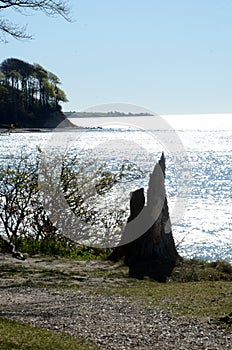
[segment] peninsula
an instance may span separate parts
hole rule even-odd
[[[61,84],[60,80],[55,74],[48,71],[39,64],[31,64],[16,58],[9,58],[0,63],[0,128],[12,129],[15,128],[54,128],[64,121],[67,127],[72,126],[72,123],[68,121],[63,113],[60,103],[68,101],[65,92],[58,86]]]

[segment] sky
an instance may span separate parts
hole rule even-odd
[[[27,29],[30,34],[34,34],[34,40],[20,41],[8,37],[8,44],[0,43],[0,62],[9,57],[19,58],[31,63],[38,63],[57,75],[62,83],[61,88],[66,92],[69,102],[63,105],[63,110],[68,111],[82,110],[96,105],[116,102],[132,104],[146,108],[159,114],[232,113],[232,0],[75,0],[70,0],[73,22],[69,23],[60,17],[50,18],[38,12],[33,15],[29,11],[25,17],[14,11],[6,10],[0,14],[21,25],[27,24]]]

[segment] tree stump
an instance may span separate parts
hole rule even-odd
[[[127,224],[121,238],[120,244],[113,250],[108,259],[116,262],[123,257],[125,263],[129,268],[129,276],[142,279],[146,276],[161,282],[165,282],[167,278],[171,273],[176,264],[177,260],[181,259],[176,249],[175,243],[173,238],[165,187],[165,160],[163,152],[160,160],[155,166],[150,178],[147,194],[147,205],[145,206],[144,188],[141,188],[131,193],[130,204],[130,215],[128,219]]]

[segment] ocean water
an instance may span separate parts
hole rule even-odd
[[[101,127],[94,129],[88,129],[66,132],[65,134],[70,136],[69,149],[84,159],[93,159],[103,163],[110,170],[118,169],[119,165],[132,163],[144,171],[144,176],[127,180],[118,186],[116,195],[122,200],[129,203],[129,192],[141,187],[147,188],[150,174],[163,151],[166,158],[166,187],[174,237],[179,251],[182,256],[203,258],[207,260],[224,259],[232,261],[231,227],[232,211],[232,159],[231,155],[232,141],[232,115],[190,115],[188,116],[165,116],[161,118],[166,122],[157,123],[153,117],[129,118],[81,118],[80,120],[72,119],[77,125]],[[60,140],[61,133],[39,133],[15,133],[0,135],[0,162],[8,163],[19,156],[21,152],[29,157],[36,154],[38,146],[43,149],[51,148],[57,140],[57,134]],[[106,207],[111,199],[106,198],[104,203]]]

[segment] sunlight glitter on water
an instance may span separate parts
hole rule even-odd
[[[172,116],[172,121],[176,126],[178,135],[186,149],[192,173],[192,182],[188,197],[188,205],[184,217],[176,220],[172,216],[174,237],[179,244],[178,249],[183,256],[194,257],[201,257],[211,260],[222,258],[232,261],[231,235],[232,203],[232,161],[231,152],[232,136],[231,117],[214,118],[215,125],[208,116],[202,123],[202,116],[186,122],[182,117]],[[166,185],[171,216],[175,202],[178,189],[175,161],[170,151],[165,148],[165,140],[172,138],[172,131],[157,131],[157,138],[146,132],[131,130],[106,128],[93,130],[80,130],[75,142],[71,148],[85,159],[90,155],[94,156],[94,148],[100,161],[107,161],[108,167],[115,170],[121,162],[134,162],[145,171],[145,177],[132,182],[124,183],[120,189],[129,202],[129,192],[142,186],[146,189],[149,177],[155,162],[159,159],[161,152],[165,152],[167,163]],[[50,133],[13,133],[4,136],[0,135],[0,162],[6,164],[14,158],[18,158],[21,152],[29,157],[34,157],[37,151],[37,147],[43,148],[50,137]],[[161,135],[164,143],[160,143]],[[171,116],[166,119],[171,121]]]

